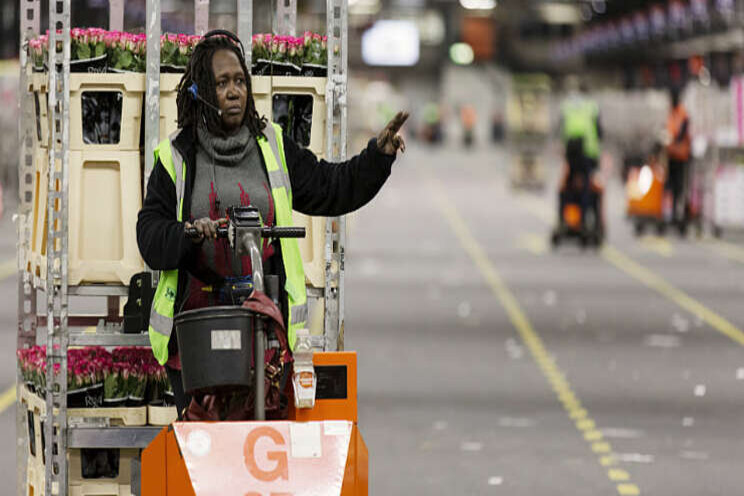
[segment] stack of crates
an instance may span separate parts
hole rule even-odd
[[[68,449],[68,495],[73,496],[131,496],[131,462],[139,457],[139,449]],[[45,437],[43,431],[46,408],[46,402],[22,384],[20,395],[22,406],[26,411],[26,427],[28,452],[26,478],[26,494],[30,496],[45,496]],[[108,418],[111,425],[141,426],[146,424],[147,407],[132,407],[130,408],[92,408],[68,409],[68,418]],[[84,458],[87,469],[83,470]],[[106,469],[101,469],[102,464]]]
[[[144,75],[135,73],[115,74],[72,73],[70,79],[69,222],[68,284],[75,285],[86,283],[111,283],[128,284],[132,275],[142,271],[144,267],[136,242],[136,217],[142,202],[141,121],[145,86]],[[37,108],[37,138],[34,156],[36,163],[33,227],[28,270],[44,280],[46,276],[47,195],[49,167],[49,121],[46,107],[48,75],[34,74],[30,88],[39,104]],[[88,107],[103,106],[106,112],[120,114],[118,122],[109,120],[110,127],[100,126],[98,121],[84,117],[84,105]]]
[[[145,75],[140,73],[89,74],[73,72],[70,76],[69,248],[68,284],[106,283],[127,285],[132,275],[145,269],[136,242],[136,220],[142,201],[143,160],[153,160],[143,156],[143,132],[142,115],[146,82]],[[33,73],[27,90],[33,93],[37,119],[35,124],[34,145],[35,179],[32,224],[26,268],[40,280],[46,278],[47,201],[49,154],[48,74]],[[326,122],[326,77],[284,77],[256,76],[251,79],[254,98],[258,114],[274,120],[274,98],[279,95],[306,95],[312,98],[312,124],[308,143],[301,143],[320,157],[324,157]],[[305,266],[306,282],[310,287],[321,288],[325,286],[325,239],[326,219],[308,217],[295,212],[294,224],[306,228],[307,237],[298,241]],[[83,129],[96,123],[84,117],[83,103],[92,98],[113,101],[121,116],[118,140],[111,139],[104,143],[93,142]],[[161,140],[177,130],[177,90],[182,74],[161,74],[160,121]],[[316,318],[312,327],[315,332],[322,332],[322,321]],[[312,314],[322,315],[321,307]]]

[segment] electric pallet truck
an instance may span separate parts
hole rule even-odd
[[[583,153],[583,140],[579,138],[570,140],[567,144],[566,151],[567,162],[564,166],[564,171],[559,194],[559,215],[558,223],[551,235],[551,245],[555,248],[559,246],[564,239],[576,239],[582,248],[589,246],[599,247],[604,239],[604,220],[602,209],[603,187],[592,175],[592,171],[587,169]]]
[[[224,356],[225,369],[229,369],[234,356],[250,369],[248,383],[244,377],[228,382],[250,384],[255,400],[255,421],[221,422],[176,422],[164,428],[142,453],[141,496],[281,496],[315,495],[355,496],[368,494],[368,451],[357,426],[356,369],[356,352],[314,352],[303,339],[308,334],[299,332],[295,351],[294,384],[287,421],[265,421],[264,366],[251,367],[252,357],[264,357],[267,341],[262,318],[256,314],[248,315],[242,331],[227,330],[217,315],[221,306],[201,311],[214,311],[215,319],[204,319],[198,332],[207,335],[212,344],[202,349],[206,360]],[[227,238],[238,256],[250,256],[253,270],[252,281],[255,290],[263,291],[265,286],[260,247],[263,240],[305,236],[304,228],[264,228],[258,210],[250,206],[230,208],[228,226],[218,228],[218,236]],[[191,365],[182,360],[184,384]],[[197,236],[194,230],[186,232],[186,236]]]

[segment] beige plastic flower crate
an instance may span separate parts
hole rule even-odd
[[[141,73],[127,72],[129,73],[110,73],[102,74],[74,73],[70,75],[70,150],[79,150],[133,151],[140,149],[140,139],[142,115],[142,107],[145,90],[145,75]],[[82,97],[84,93],[93,93],[95,92],[120,92],[122,99],[120,135],[118,144],[85,144],[83,134]]]
[[[121,283],[127,286],[133,275],[145,269],[136,240],[136,227],[137,215],[142,203],[141,190],[141,164],[139,151],[75,151],[70,153],[69,196],[69,237],[68,282],[72,285],[87,283]]]
[[[27,270],[37,276],[46,275],[47,212],[48,186],[49,176],[49,159],[48,150],[44,148],[36,148],[34,152],[34,168],[33,203],[31,237],[28,244],[29,252]]]
[[[163,426],[169,425],[177,420],[178,414],[175,406],[158,406],[148,405],[148,425]]]
[[[160,139],[162,140],[168,137],[177,130],[177,89],[183,74],[160,74]]]
[[[131,496],[131,461],[138,456],[139,449],[119,449],[119,466],[118,477],[112,478],[84,479],[82,475],[81,449],[69,449],[68,454],[68,479],[69,495],[74,496]],[[42,436],[43,425],[42,420],[46,413],[46,402],[22,384],[20,393],[21,401],[27,411],[25,430],[28,438],[33,431],[33,440],[29,439],[26,479],[26,495],[45,496],[45,472]],[[108,418],[112,426],[141,426],[146,424],[147,406],[128,408],[78,408],[68,409],[68,418]],[[29,429],[29,422],[33,422],[33,428]]]
[[[274,95],[286,94],[289,95],[309,95],[313,97],[313,106],[311,132],[310,143],[307,148],[320,157],[325,153],[326,109],[325,95],[327,83],[327,79],[319,77],[304,77],[279,76],[271,78],[271,86],[272,100]],[[270,113],[266,117],[274,114]]]
[[[45,73],[31,73],[28,79],[28,86],[27,90],[33,95],[34,107],[34,146],[39,147],[48,148],[49,132],[49,122],[47,93],[48,81],[48,75]]]
[[[266,117],[267,120],[271,120],[272,112],[271,85],[271,78],[267,76],[252,76],[251,79],[252,90],[257,112],[260,117]]]

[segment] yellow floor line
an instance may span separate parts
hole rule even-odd
[[[7,409],[16,402],[17,394],[17,390],[15,385],[8,389],[0,395],[0,413],[4,412]]]
[[[659,276],[622,253],[611,245],[606,245],[602,250],[603,258],[621,270],[667,298],[692,314],[702,319],[713,328],[739,344],[744,346],[744,333],[729,321],[682,291],[671,285]]]
[[[621,252],[611,244],[606,244],[601,253],[602,257],[617,268],[636,279],[692,314],[700,318],[715,330],[728,337],[740,345],[744,345],[744,332],[729,321],[683,291],[675,287],[650,270]],[[538,218],[549,224],[551,223],[549,210],[546,205],[535,200],[526,198],[522,200],[526,209]],[[727,252],[727,256],[744,261],[744,250],[734,245],[721,241],[714,241],[713,245]]]
[[[4,279],[8,277],[17,273],[18,271],[17,261],[14,257],[14,259],[3,261],[5,262],[0,262],[0,280]]]
[[[713,251],[730,259],[744,264],[744,248],[728,242],[719,240],[712,240],[705,243],[705,245]]]
[[[428,181],[431,192],[442,215],[448,222],[463,247],[486,280],[492,292],[504,308],[510,320],[561,403],[570,419],[577,420],[576,427],[591,449],[597,456],[598,463],[607,470],[607,477],[615,486],[619,495],[637,495],[641,492],[636,485],[629,482],[630,476],[618,483],[618,472],[614,472],[617,462],[610,443],[603,439],[601,433],[593,429],[595,424],[572,389],[568,381],[546,348],[541,338],[534,329],[515,297],[500,276],[483,249],[466,226],[466,223],[446,194],[441,184],[431,176]],[[584,430],[592,428],[591,434],[585,437]]]

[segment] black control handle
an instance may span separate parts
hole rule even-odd
[[[196,228],[192,227],[188,228],[184,228],[184,237],[191,239],[195,239],[200,237],[200,235]],[[228,238],[228,226],[217,226],[217,238]]]
[[[262,229],[262,237],[267,238],[305,238],[306,234],[306,229],[303,227],[266,227]]]

